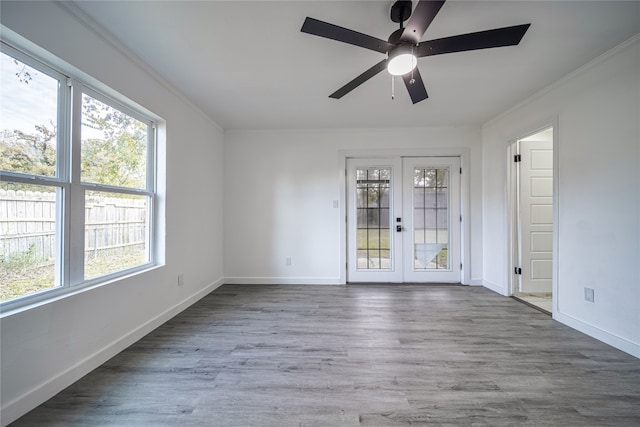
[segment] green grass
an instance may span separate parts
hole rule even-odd
[[[55,272],[53,262],[43,264],[26,269],[17,269],[7,270],[3,264],[0,273],[0,301],[5,301],[44,290],[53,288],[55,286],[54,281]]]
[[[391,245],[390,244],[390,236],[389,229],[381,229],[379,234],[377,229],[357,229],[357,249],[376,249],[389,250]]]
[[[92,253],[85,258],[85,276],[87,279],[96,277],[113,272],[139,265],[145,262],[144,251],[129,248],[125,249],[120,248],[118,249],[110,249],[98,252],[98,256],[94,258]]]
[[[54,288],[55,284],[55,268],[53,260],[39,260],[30,247],[29,251],[13,254],[5,259],[0,260],[0,301],[7,301],[19,297]],[[85,277],[89,279],[145,263],[144,251],[133,248],[119,248],[100,251],[95,259],[92,253],[87,256],[85,263]]]

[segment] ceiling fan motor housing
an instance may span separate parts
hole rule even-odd
[[[447,0],[419,0],[413,9],[411,1],[395,1],[390,8],[390,17],[392,21],[400,24],[399,29],[393,32],[387,41],[333,24],[307,17],[300,31],[310,34],[365,48],[388,56],[328,96],[338,100],[386,69],[392,75],[401,76],[409,93],[411,101],[415,104],[429,98],[417,64],[417,59],[422,57],[475,50],[518,45],[531,24],[523,24],[451,36],[432,40],[422,41],[422,36]]]
[[[415,56],[415,54],[412,43],[402,42],[388,52],[388,59],[392,59],[397,56],[403,54],[411,54]]]
[[[407,20],[410,16],[412,12],[412,1],[407,1],[399,0],[394,3],[391,7],[390,14],[390,18],[393,22],[397,23],[401,23]]]

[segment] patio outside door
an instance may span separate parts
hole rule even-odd
[[[348,254],[347,273],[349,282],[419,282],[423,283],[446,282],[460,282],[460,163],[458,157],[409,157],[405,158],[365,159],[347,159],[347,190]]]

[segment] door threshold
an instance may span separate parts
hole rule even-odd
[[[551,312],[541,307],[514,295],[510,297],[521,303],[537,310],[541,312],[550,316],[552,316]]]
[[[367,285],[365,286],[386,285],[384,286],[391,285],[400,286],[404,285],[415,286],[438,287],[456,286],[455,287],[467,286],[460,283],[456,283],[432,282],[434,283],[426,282],[347,282],[347,285],[350,286]]]

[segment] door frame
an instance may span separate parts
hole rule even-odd
[[[471,280],[471,213],[470,202],[471,198],[470,191],[470,165],[471,149],[463,147],[449,148],[377,149],[351,150],[339,150],[340,200],[339,206],[340,224],[340,238],[339,253],[340,265],[339,284],[347,284],[347,168],[347,158],[363,158],[370,159],[396,157],[459,157],[462,170],[462,174],[460,178],[460,209],[462,216],[460,250],[461,261],[463,266],[461,272],[461,284],[466,285],[481,285],[481,278]]]
[[[507,158],[506,177],[506,208],[505,217],[507,228],[506,254],[508,254],[506,263],[507,267],[506,275],[508,296],[515,296],[519,279],[514,270],[519,262],[519,246],[518,238],[519,234],[517,217],[518,213],[517,164],[513,161],[518,141],[533,135],[549,128],[553,128],[553,182],[553,191],[552,262],[552,318],[559,312],[558,254],[559,194],[559,129],[558,116],[554,117],[538,122],[534,125],[521,129],[513,134],[518,136],[513,136],[507,140],[506,153]]]

